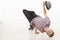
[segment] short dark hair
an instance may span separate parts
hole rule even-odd
[[[48,37],[53,37],[54,35],[54,31],[53,33]]]

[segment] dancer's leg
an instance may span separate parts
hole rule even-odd
[[[30,21],[31,16],[28,12],[28,10],[24,9],[23,12],[26,17],[30,23]]]

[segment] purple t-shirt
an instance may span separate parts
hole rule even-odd
[[[36,17],[32,20],[30,24],[33,26],[36,25],[36,27],[37,27],[39,31],[43,33],[45,28],[49,28],[50,24],[50,21],[48,17],[44,18],[41,17],[41,16],[37,16],[39,17]]]

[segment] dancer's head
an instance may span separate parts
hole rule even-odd
[[[45,31],[49,37],[55,36],[54,35],[54,31],[53,33],[52,29],[46,28]]]

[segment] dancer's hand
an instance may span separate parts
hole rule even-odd
[[[43,6],[44,8],[45,4],[43,1]]]

